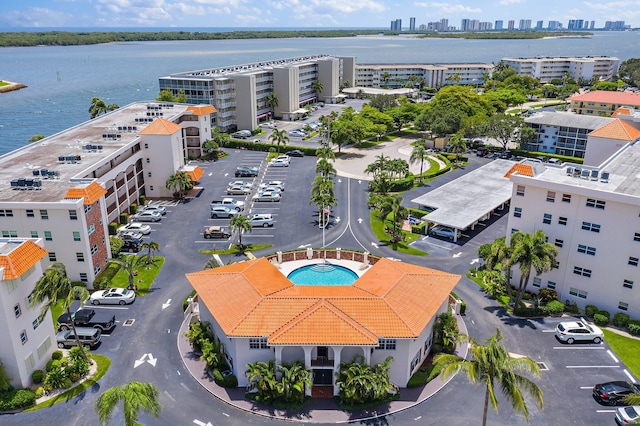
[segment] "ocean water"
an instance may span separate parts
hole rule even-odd
[[[591,38],[556,38],[532,40],[489,40],[421,39],[406,37],[363,36],[348,38],[313,38],[154,42],[119,43],[85,46],[6,48],[0,49],[0,79],[26,84],[29,88],[0,95],[0,155],[24,145],[30,137],[36,134],[51,135],[89,119],[88,108],[93,97],[102,98],[107,103],[126,104],[154,99],[158,93],[158,78],[177,72],[313,54],[327,54],[356,57],[358,63],[426,63],[497,62],[504,57],[609,55],[618,57],[622,60],[640,56],[640,33],[634,32],[594,33]]]

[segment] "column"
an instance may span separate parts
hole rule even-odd
[[[277,345],[279,346],[274,346],[275,350],[275,363],[276,367],[279,365],[281,365],[282,359],[282,354],[283,346],[281,346]]]
[[[305,368],[308,369],[312,370],[311,378],[312,384],[313,382],[313,371],[311,368],[311,359],[312,347],[308,346],[304,346],[303,348],[304,352],[304,360]],[[311,396],[311,387],[305,389],[305,395],[307,396]]]
[[[336,378],[336,374],[339,370],[340,365],[341,361],[341,351],[343,347],[341,346],[333,346],[332,348],[334,357],[333,378],[333,393],[334,395],[338,395],[339,391],[339,386],[335,384]]]

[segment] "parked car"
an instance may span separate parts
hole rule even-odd
[[[638,384],[636,384],[624,381],[613,381],[600,384],[596,384],[593,388],[593,396],[600,404],[615,405],[620,404],[625,397],[629,395],[636,394],[634,395],[640,394],[640,388]]]
[[[250,189],[253,187],[253,183],[251,182],[239,180],[235,180],[237,181],[233,181],[228,184],[229,187],[238,185],[246,187]]]
[[[624,426],[630,424],[636,424],[640,419],[640,406],[628,406],[624,407],[616,408],[615,422],[620,426]]]
[[[281,198],[279,194],[273,191],[268,191],[270,192],[261,192],[257,194],[256,194],[252,197],[253,201],[258,202],[279,202]]]
[[[260,124],[259,127],[267,129],[274,129],[276,127],[274,123],[269,122],[265,122]]]
[[[145,224],[138,222],[131,222],[118,228],[116,232],[133,232],[140,233],[144,235],[150,234],[151,230],[150,225]]]
[[[252,135],[251,131],[247,130],[240,130],[235,132],[230,135],[234,138],[239,139],[246,139],[252,136]]]
[[[293,151],[288,151],[286,154],[290,157],[304,157],[304,153],[302,151],[298,150],[291,150]]]
[[[296,130],[294,130],[289,132],[289,136],[294,137],[305,137],[306,135],[306,133]]]
[[[287,160],[280,160],[274,159],[269,162],[269,166],[274,167],[288,167],[289,165],[289,161]]]
[[[143,242],[143,235],[141,232],[131,231],[120,231],[116,236],[124,241],[133,241],[141,245]]]
[[[163,206],[158,205],[154,204],[148,204],[144,206],[143,206],[141,210],[148,211],[156,211],[160,213],[162,215],[166,215],[166,208]]]
[[[439,226],[435,226],[431,229],[430,233],[435,236],[453,239],[456,237],[456,231],[450,228],[437,225]]]
[[[91,328],[76,327],[76,332],[81,345],[92,349],[100,343],[101,339],[101,329]],[[56,336],[57,346],[61,349],[73,346],[77,346],[76,334],[74,334],[73,330],[64,330],[57,333]]]
[[[124,252],[136,253],[140,251],[141,249],[142,244],[141,240],[126,240],[125,238],[121,251]]]
[[[204,232],[204,238],[207,239],[215,238],[218,239],[226,239],[230,238],[231,234],[222,227],[218,226],[209,226]]]
[[[251,189],[245,186],[239,185],[235,185],[227,187],[226,192],[229,195],[245,195],[251,192]]]
[[[162,218],[162,214],[156,211],[147,210],[143,210],[133,215],[132,218],[133,221],[144,222],[159,222]]]
[[[268,189],[272,188],[276,189],[280,191],[284,191],[285,185],[286,184],[282,181],[277,180],[273,181],[269,181],[260,185],[260,190]]]
[[[254,177],[258,176],[259,172],[259,168],[258,167],[248,166],[239,166],[238,168],[237,166],[235,173],[235,177]]]
[[[210,214],[211,218],[230,218],[238,215],[238,211],[234,208],[230,208],[225,206],[216,206],[214,207],[210,207]]]
[[[250,219],[252,227],[272,227],[274,224],[273,219],[271,214],[255,214],[250,217]]]
[[[582,318],[581,321],[560,322],[555,329],[555,334],[558,339],[569,344],[573,344],[574,342],[579,340],[584,341],[591,341],[595,343],[599,343],[603,340],[604,334],[600,328],[592,324],[588,324]]]
[[[112,288],[98,291],[92,293],[88,301],[94,305],[107,304],[117,304],[121,305],[130,304],[134,302],[136,297],[135,292],[131,290],[123,288]]]
[[[71,313],[76,327],[98,328],[102,331],[108,331],[114,328],[116,324],[115,315],[110,312],[102,310],[98,310],[87,308],[83,308]],[[65,312],[57,318],[57,330],[68,330],[72,329],[71,320],[67,312]]]

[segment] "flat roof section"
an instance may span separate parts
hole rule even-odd
[[[510,200],[512,192],[512,182],[505,176],[514,165],[513,161],[498,159],[461,177],[410,201],[411,202],[436,209],[426,217],[430,222],[462,230],[466,229],[494,210]]]

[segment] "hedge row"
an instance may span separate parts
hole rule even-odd
[[[631,335],[640,336],[640,320],[631,319],[628,314],[621,312],[615,313],[612,320],[608,311],[600,310],[596,305],[587,305],[585,308],[585,315],[592,318],[595,324],[599,326],[607,326],[611,321],[615,327],[625,328]]]
[[[269,152],[272,147],[275,151],[278,149],[277,145],[273,144],[258,142],[251,142],[249,141],[232,139],[232,140],[222,144],[221,147],[228,148],[233,148],[244,149],[254,151]],[[287,145],[280,145],[280,152],[285,153],[294,150],[299,150],[308,156],[315,156],[316,148]]]

